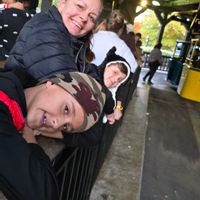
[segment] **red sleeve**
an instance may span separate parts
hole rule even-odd
[[[33,200],[55,200],[59,199],[58,194],[58,190],[57,183],[54,171],[50,161],[48,157],[44,152],[40,146],[36,144],[28,144],[17,131],[15,127],[12,122],[12,119],[6,106],[5,106],[0,103],[0,168],[0,189],[8,199]]]

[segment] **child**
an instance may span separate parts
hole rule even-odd
[[[85,131],[95,124],[98,120],[103,108],[105,97],[101,85],[88,75],[77,72],[73,72],[66,74],[60,74],[50,77],[45,81],[34,87],[36,81],[26,73],[21,71],[5,72],[0,73],[0,159],[0,189],[8,199],[53,200],[59,199],[56,180],[51,164],[47,156],[37,142],[34,135],[34,130],[40,131],[44,136],[62,138],[64,134]]]
[[[112,97],[115,102],[115,105],[113,109],[113,113],[109,115],[107,115],[107,118],[110,124],[113,124],[115,121],[120,119],[122,115],[122,111],[123,109],[122,105],[122,101],[117,98],[117,92],[120,86],[121,86],[123,90],[123,82],[124,84],[130,75],[130,66],[128,62],[122,57],[116,54],[115,55],[116,47],[112,47],[114,48],[111,48],[106,57],[100,66],[98,66],[99,73],[102,81],[103,81],[103,85],[105,85],[112,94]],[[105,118],[104,117],[104,122],[106,122]]]

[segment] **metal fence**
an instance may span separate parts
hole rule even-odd
[[[95,169],[94,170],[95,163],[98,153],[98,146],[94,146],[96,147],[82,148],[65,148],[65,149],[54,162],[54,168],[55,168],[58,181],[58,183],[60,190],[60,200],[84,200],[89,199],[89,197],[93,181],[93,176]]]
[[[53,166],[56,172],[58,183],[60,190],[60,200],[89,200],[92,187],[103,164],[104,160],[117,131],[121,124],[123,119],[118,121],[113,125],[105,124],[102,131],[100,143],[95,146],[89,147],[79,147],[75,148],[69,147],[65,147],[63,151],[53,160]],[[141,69],[139,66],[136,71],[133,75],[129,80],[125,90],[126,99],[126,103],[125,110],[132,96],[137,85]]]

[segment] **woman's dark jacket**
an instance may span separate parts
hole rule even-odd
[[[36,144],[27,143],[22,137],[20,131],[23,119],[26,117],[26,104],[23,87],[29,86],[31,82],[29,76],[22,73],[20,73],[20,77],[23,77],[23,81],[18,78],[14,73],[10,72],[0,73],[0,144],[0,189],[9,200],[58,200],[58,188],[51,162],[40,146]],[[15,110],[15,114],[10,114]],[[22,115],[18,114],[22,112]],[[28,80],[29,85],[27,83]]]
[[[51,74],[66,71],[74,71],[85,72],[86,68],[85,54],[86,48],[84,44],[84,38],[76,38],[70,35],[63,22],[60,14],[55,6],[52,6],[47,14],[43,13],[36,14],[23,28],[11,52],[9,57],[6,62],[5,68],[8,69],[19,68],[23,68],[29,72],[32,76],[38,80],[40,80]]]

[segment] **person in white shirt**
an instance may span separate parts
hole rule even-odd
[[[154,84],[151,81],[154,75],[158,68],[162,63],[162,53],[160,49],[161,49],[162,45],[163,44],[159,43],[155,45],[153,50],[151,52],[149,58],[149,70],[143,78],[144,83],[145,82],[147,77],[149,77],[148,80],[148,84],[150,85]]]

